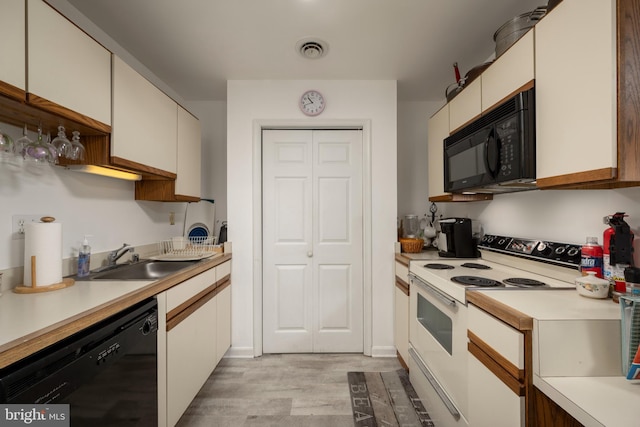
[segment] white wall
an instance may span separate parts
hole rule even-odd
[[[394,355],[393,332],[393,260],[397,210],[396,159],[397,90],[395,81],[243,81],[228,81],[227,94],[227,170],[229,237],[233,244],[232,286],[232,355],[250,357],[260,352],[262,331],[255,325],[262,323],[253,316],[261,314],[260,300],[255,298],[261,289],[256,287],[260,282],[261,260],[254,227],[255,217],[260,215],[259,197],[261,188],[254,185],[260,174],[259,152],[254,151],[254,142],[261,123],[312,127],[317,124],[338,124],[370,123],[371,163],[370,167],[373,192],[367,211],[371,214],[371,241],[368,246],[371,256],[370,287],[373,312],[370,337],[365,337],[365,342],[370,341],[373,355]],[[311,88],[321,91],[327,99],[327,106],[320,118],[308,119],[299,110],[297,104],[300,94]]]
[[[494,200],[485,202],[461,203],[439,203],[439,208],[445,216],[462,216],[479,220],[482,224],[485,233],[519,237],[537,238],[547,240],[583,244],[587,236],[596,236],[602,246],[603,240],[602,235],[607,226],[602,222],[603,217],[619,211],[626,212],[629,216],[626,220],[637,236],[640,229],[640,188],[628,188],[612,190],[538,190],[494,196]],[[640,260],[640,247],[636,240],[636,266]]]
[[[137,246],[182,234],[185,203],[138,202],[134,201],[134,182],[120,180],[68,171],[62,168],[45,165],[36,167],[29,163],[18,163],[13,159],[0,161],[0,270],[22,266],[24,261],[24,240],[14,239],[12,232],[12,215],[50,215],[63,225],[63,258],[76,257],[84,234],[92,234],[90,241],[93,253],[104,252],[115,249],[125,242]],[[3,129],[16,139],[22,135],[22,130],[5,124],[0,124]],[[169,212],[175,212],[176,225],[169,225]],[[5,290],[10,283],[2,283]],[[36,136],[30,132],[31,139]]]
[[[191,101],[186,105],[189,110],[200,119],[202,135],[202,198],[214,199],[216,208],[216,229],[214,235],[218,236],[221,222],[227,220],[227,193],[226,134],[226,101]]]
[[[429,117],[442,106],[443,102],[402,102],[398,101],[398,157],[397,162],[398,166],[398,213],[399,219],[408,214],[416,214],[420,218],[428,212],[429,204],[426,190],[428,179],[427,138],[427,122]]]

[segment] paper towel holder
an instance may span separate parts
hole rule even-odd
[[[31,271],[32,282],[31,286],[21,285],[16,286],[13,290],[16,293],[22,294],[31,293],[38,293],[51,291],[65,288],[74,285],[75,281],[71,278],[63,278],[61,282],[43,286],[37,286],[36,267],[37,260],[35,255],[30,258],[31,263],[30,267]],[[41,222],[48,223],[55,221],[55,218],[48,216],[40,218]]]

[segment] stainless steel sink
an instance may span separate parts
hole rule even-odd
[[[105,271],[101,271],[82,278],[74,277],[77,281],[90,280],[157,280],[191,266],[200,261],[173,261],[169,262],[165,261],[146,260],[132,264],[127,264],[110,269]]]

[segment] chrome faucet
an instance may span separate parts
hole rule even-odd
[[[111,252],[107,255],[108,266],[112,266],[116,264],[117,260],[119,260],[125,253],[130,252],[132,252],[136,249],[134,247],[129,245],[125,242],[122,247]]]

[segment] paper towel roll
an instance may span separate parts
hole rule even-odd
[[[35,256],[36,262],[36,286],[46,286],[62,282],[62,223],[27,223],[25,227],[25,246],[24,269],[24,286],[33,286],[31,270],[32,266],[32,256]]]

